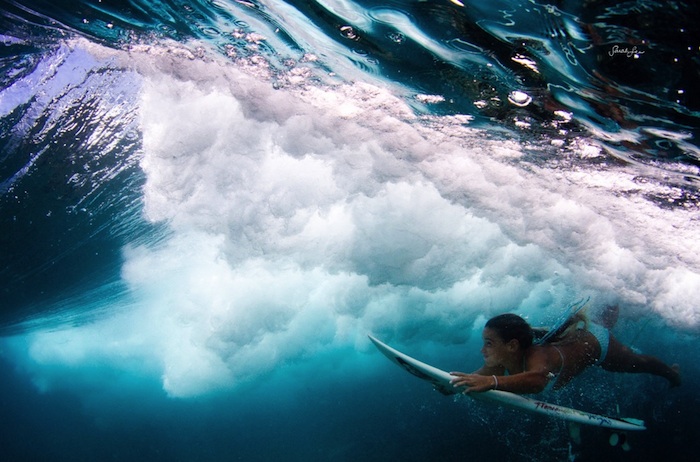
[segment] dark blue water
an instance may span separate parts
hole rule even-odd
[[[699,158],[699,9],[686,2],[555,2],[516,1],[258,2],[238,1],[102,2],[0,2],[0,288],[1,460],[383,460],[695,460],[698,417],[696,350],[700,321]],[[578,443],[564,423],[439,394],[379,356],[365,337],[369,333],[445,369],[473,370],[479,366],[479,332],[489,315],[517,311],[536,324],[550,324],[570,302],[590,296],[590,314],[613,302],[621,307],[621,318],[613,333],[622,341],[683,368],[684,386],[672,390],[659,378],[589,371],[548,400],[593,412],[645,419],[648,431],[628,435],[630,451],[609,445],[607,431],[584,427]]]

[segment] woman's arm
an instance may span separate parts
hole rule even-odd
[[[530,371],[520,373],[506,376],[471,374],[467,374],[459,372],[450,372],[454,377],[451,382],[454,387],[466,387],[465,393],[476,392],[482,392],[490,390],[495,390],[506,391],[518,394],[531,394],[538,393],[544,390],[549,380],[547,373]]]
[[[543,391],[551,377],[546,355],[543,351],[529,351],[525,363],[526,371],[506,376],[504,369],[483,367],[471,374],[459,372],[450,372],[454,377],[451,382],[454,387],[466,387],[465,392],[482,392],[490,390],[497,390],[506,391],[518,394],[534,394]]]

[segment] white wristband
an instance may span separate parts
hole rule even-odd
[[[492,375],[492,376],[494,380],[494,384],[492,388],[493,390],[497,390],[498,386],[498,380],[496,376],[494,375]]]

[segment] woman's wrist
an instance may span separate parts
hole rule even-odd
[[[494,375],[492,375],[494,382],[493,386],[490,388],[493,390],[497,390],[498,388],[498,378]]]

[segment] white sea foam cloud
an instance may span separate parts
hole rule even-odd
[[[698,296],[698,254],[677,257],[681,245],[697,246],[680,214],[667,213],[645,202],[614,195],[596,186],[606,181],[594,177],[589,183],[561,172],[521,168],[512,162],[522,155],[516,142],[488,140],[456,118],[419,119],[387,91],[364,84],[279,90],[221,65],[182,60],[168,54],[145,70],[140,112],[143,136],[144,212],[149,221],[166,223],[171,233],[165,241],[146,246],[128,246],[124,252],[123,278],[130,288],[137,308],[109,319],[61,333],[34,333],[29,339],[28,355],[44,387],[51,384],[50,368],[103,361],[158,378],[170,396],[193,396],[258,380],[284,364],[311,360],[317,353],[350,347],[368,348],[365,335],[371,331],[389,338],[461,342],[485,316],[513,309],[538,321],[550,319],[572,299],[592,293],[594,303],[616,302],[635,309],[652,309],[667,319],[699,324],[690,295]],[[656,234],[670,233],[668,226],[678,226],[676,235],[684,244],[655,239]]]
[[[257,377],[284,363],[313,355],[315,350],[359,343],[367,332],[382,331],[394,336],[433,336],[423,326],[447,324],[461,339],[480,313],[527,306],[527,300],[559,299],[566,290],[560,276],[567,270],[532,245],[515,243],[492,221],[476,215],[472,209],[443,196],[417,165],[432,155],[431,143],[413,129],[414,119],[403,105],[373,86],[343,87],[350,92],[306,91],[302,100],[290,94],[267,112],[259,100],[240,99],[238,87],[202,85],[161,75],[146,82],[141,108],[144,137],[145,212],[150,221],[168,221],[174,236],[162,247],[127,249],[124,277],[164,331],[142,334],[165,339],[160,346],[164,388],[174,396],[185,396]],[[244,81],[245,92],[268,98],[261,83]],[[328,104],[330,92],[335,102],[343,97],[355,112]]]

